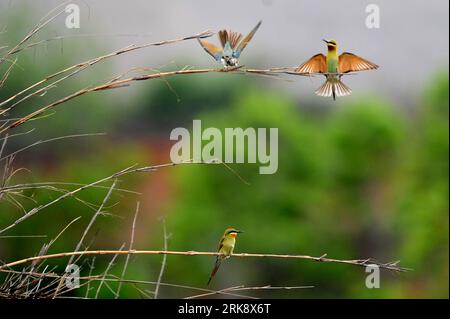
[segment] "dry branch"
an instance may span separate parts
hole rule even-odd
[[[43,17],[39,23],[34,26],[32,30],[28,32],[24,38],[4,55],[0,59],[0,65],[5,61],[13,54],[17,53],[21,51],[21,46],[29,40],[35,35],[43,28],[59,16],[65,12],[65,9],[57,11],[61,7],[69,3],[71,1],[65,1],[54,8]],[[54,14],[52,13],[57,12]]]
[[[129,247],[129,250],[132,250],[133,248],[135,233],[136,222],[139,211],[140,206],[140,202],[137,202],[136,207],[136,209],[132,225],[131,235]],[[127,255],[124,266],[122,271],[121,278],[122,279],[124,278],[126,273],[130,258],[131,255]],[[120,295],[120,291],[122,286],[122,281],[120,281],[117,289],[116,296],[115,298],[118,299]]]
[[[241,286],[237,286],[223,289],[217,291],[209,292],[197,295],[191,296],[184,299],[193,299],[205,297],[213,295],[226,293],[231,292],[247,291],[264,290],[284,290],[303,289],[307,289],[314,288],[314,286],[291,286],[277,287],[269,285],[256,287],[246,287],[243,285],[239,285]],[[245,296],[245,297],[254,299],[258,299],[250,296]]]
[[[113,266],[116,259],[119,254],[117,252],[112,258],[108,264],[102,276],[102,278],[98,287],[95,295],[95,299],[98,299],[98,296],[101,290],[103,284],[105,284],[105,280],[110,270]],[[118,252],[121,252],[123,248],[124,246],[125,248],[125,244],[123,243]],[[114,293],[116,292],[112,291],[113,294],[116,294]],[[128,255],[129,257],[129,254]]]
[[[161,283],[165,268],[166,264],[167,255],[165,254],[164,254],[157,282],[154,293],[154,299],[157,299],[160,287],[160,283]],[[162,218],[163,230],[164,244],[163,248],[166,252],[168,249],[168,240],[170,236],[167,233],[167,229],[165,219],[164,217]]]
[[[229,169],[240,178],[240,176],[238,175],[225,164],[215,160],[207,162],[203,161],[199,162],[195,162],[191,160],[178,163],[171,162],[164,164],[140,167],[139,168],[135,168],[136,165],[131,166],[122,170],[111,175],[96,181],[89,184],[84,185],[72,191],[67,192],[55,199],[45,204],[35,207],[27,212],[8,226],[0,230],[0,234],[4,233],[37,213],[42,210],[57,203],[82,191],[96,186],[112,179],[115,179],[122,176],[133,173],[146,172],[152,172],[157,170],[161,168],[177,166],[183,164],[222,164],[228,169]]]
[[[154,166],[150,166],[139,168],[134,168],[134,166],[129,167],[104,178],[96,181],[92,183],[82,186],[72,191],[65,193],[59,197],[43,205],[37,206],[27,212],[22,216],[16,220],[10,225],[0,230],[0,234],[5,232],[42,210],[68,197],[74,196],[77,193],[100,184],[107,181],[130,173],[144,171],[152,171],[162,167],[175,166],[175,163],[170,163],[161,165]]]
[[[313,286],[289,286],[277,287],[269,285],[254,287],[249,287],[242,285],[216,290],[209,289],[204,287],[197,287],[179,284],[160,282],[161,286],[184,289],[198,291],[203,293],[206,295],[224,295],[232,297],[240,297],[254,299],[258,299],[258,298],[246,295],[237,294],[232,292],[239,291],[247,291],[270,290],[293,290],[309,288],[313,288]],[[136,284],[145,285],[157,285],[157,282],[151,281],[118,278],[118,277],[108,273],[107,279],[100,275],[79,276],[79,280],[86,280],[88,289],[90,283],[96,281],[114,282],[131,284],[136,285]],[[30,276],[34,278],[53,278],[60,279],[63,275],[51,272],[40,273],[9,270],[4,269],[0,271],[10,274],[23,275]],[[191,296],[185,298],[188,299],[199,298],[201,295]],[[83,299],[89,299],[87,293]]]
[[[105,55],[93,58],[89,60],[79,63],[73,65],[50,75],[28,87],[0,103],[0,108],[16,99],[20,96],[45,83],[66,73],[66,75],[51,83],[25,96],[15,103],[4,109],[0,110],[0,115],[4,114],[31,97],[37,95],[42,94],[59,83],[73,76],[87,68],[104,60],[136,50],[154,46],[160,46],[179,42],[199,38],[205,38],[214,34],[210,31],[205,31],[198,34],[175,39],[167,40],[139,45],[133,44],[117,50]]]
[[[92,251],[66,252],[32,257],[27,258],[5,264],[0,266],[0,270],[9,268],[26,263],[50,259],[86,255],[121,255],[169,255],[192,256],[219,256],[223,254],[216,252],[179,251],[149,250],[94,250]],[[339,259],[325,258],[326,254],[319,257],[304,255],[272,254],[246,253],[238,253],[231,255],[235,257],[249,258],[247,257],[263,258],[301,259],[327,263],[336,263],[352,265],[365,267],[370,266],[377,266],[380,268],[400,272],[404,272],[410,270],[410,269],[398,266],[399,261],[384,263],[380,263],[370,258],[368,259],[347,260]]]
[[[259,70],[255,69],[242,69],[242,67],[236,67],[238,68],[226,69],[221,68],[217,69],[183,69],[174,71],[160,72],[137,76],[124,79],[116,79],[97,86],[87,87],[62,98],[39,109],[27,115],[0,129],[0,135],[23,124],[49,110],[59,105],[76,98],[89,93],[111,89],[119,88],[130,85],[132,82],[155,79],[178,75],[185,75],[211,73],[218,73],[251,74],[259,76],[276,76],[280,74],[292,74],[292,72],[288,72],[289,68],[279,68]],[[11,109],[11,107],[0,111],[0,115]],[[301,76],[306,76],[306,74],[298,73],[294,74]]]
[[[115,179],[113,183],[109,189],[101,204],[96,212],[91,219],[89,223],[85,229],[81,238],[76,246],[75,251],[79,251],[82,245],[85,238],[95,222],[98,216],[102,214],[103,207],[104,207],[111,196],[114,189],[117,183],[117,179]],[[72,256],[69,261],[68,265],[73,263],[74,256]]]

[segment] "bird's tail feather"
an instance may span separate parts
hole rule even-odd
[[[207,284],[208,285],[209,285],[213,277],[214,277],[218,270],[221,264],[222,260],[221,258],[217,258],[215,264],[208,281]]]
[[[327,77],[327,80],[314,92],[318,95],[327,97],[332,96],[334,101],[337,95],[339,97],[342,96],[350,95],[352,91],[349,87],[344,84],[340,79],[336,78]]]

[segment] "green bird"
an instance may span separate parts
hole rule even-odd
[[[328,51],[326,56],[322,54],[317,54],[310,58],[309,60],[297,67],[296,72],[306,74],[323,73],[326,77],[326,82],[314,92],[320,96],[332,96],[334,101],[337,96],[343,96],[351,94],[351,89],[343,83],[342,84],[341,78],[345,73],[375,69],[379,66],[352,53],[345,52],[340,55],[338,53],[338,46],[336,40],[322,40],[326,43]]]
[[[217,272],[223,260],[229,258],[233,253],[236,241],[236,238],[239,233],[243,232],[232,227],[228,227],[225,231],[219,243],[218,249],[218,253],[221,253],[221,255],[217,256],[214,267],[208,281],[207,285],[209,285],[212,279]]]

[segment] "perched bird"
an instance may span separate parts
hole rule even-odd
[[[208,281],[208,286],[214,276],[217,272],[223,260],[229,258],[233,253],[237,235],[243,232],[231,227],[226,229],[219,243],[218,250],[222,255],[217,256],[214,267]]]
[[[350,72],[369,70],[378,68],[378,65],[368,61],[354,54],[347,52],[338,55],[337,44],[336,40],[322,40],[327,44],[328,52],[326,57],[322,54],[316,54],[307,61],[299,66],[295,71],[299,73],[313,74],[314,73],[323,73],[326,77],[325,83],[314,92],[320,96],[332,96],[334,101],[337,96],[345,96],[351,94],[351,89],[340,81],[343,74]]]
[[[242,39],[242,33],[234,32],[230,30],[223,30],[219,31],[219,36],[220,42],[222,47],[221,48],[205,40],[198,38],[200,44],[208,54],[209,54],[217,61],[222,63],[225,68],[229,67],[233,67],[238,65],[238,60],[242,52],[246,46],[250,41],[261,24],[261,20],[250,32],[246,37]]]

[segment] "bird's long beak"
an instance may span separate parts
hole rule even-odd
[[[330,42],[328,40],[324,39],[322,39],[324,42],[328,44]]]
[[[237,233],[243,233],[243,231],[239,230],[237,230]]]

